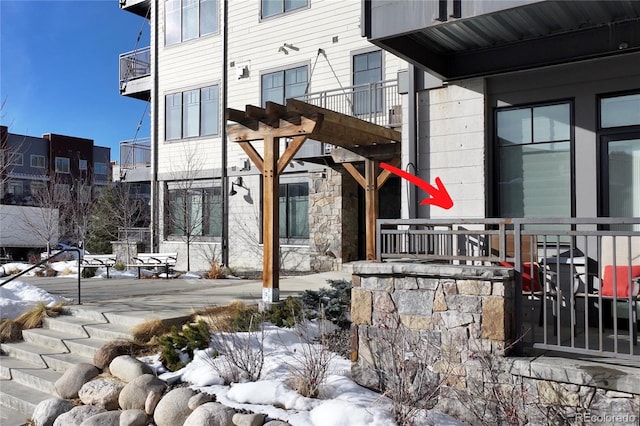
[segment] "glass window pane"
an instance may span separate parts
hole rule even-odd
[[[569,217],[571,213],[571,182],[569,142],[503,147],[500,151],[500,177],[499,182],[500,204],[500,217]]]
[[[367,56],[365,55],[355,55],[354,58],[354,71],[356,72],[363,71],[368,69],[368,65]]]
[[[197,38],[199,33],[198,4],[198,0],[183,0],[182,17],[182,41]]]
[[[633,94],[628,95],[601,99],[601,127],[606,128],[633,125],[640,125],[640,94]]]
[[[274,73],[262,75],[262,105],[265,106],[267,101],[283,104],[284,102],[284,72],[282,71]]]
[[[287,185],[280,185],[279,190],[280,194],[279,195],[279,238],[286,238],[288,235],[287,222]]]
[[[165,3],[165,44],[169,45],[181,42],[181,4],[180,0],[167,0]]]
[[[273,16],[280,13],[283,13],[283,0],[262,0],[262,17],[268,17]]]
[[[194,91],[184,92],[183,97],[183,102],[184,106],[183,111],[183,137],[194,137],[199,135],[200,123],[199,124],[200,107],[199,90],[192,90]]]
[[[173,94],[165,96],[165,107],[166,111],[165,118],[165,136],[166,140],[180,139],[182,134],[181,124],[182,120],[182,94]]]
[[[570,104],[566,103],[567,104],[553,105],[533,108],[533,142],[561,141],[570,139],[570,121],[571,119]]]
[[[609,188],[609,216],[614,217],[636,217],[640,216],[640,139],[628,139],[630,140],[612,141],[608,143]]]
[[[186,230],[189,234],[189,235],[196,236],[202,235],[203,216],[202,195],[201,191],[195,190],[190,192],[189,196],[190,200],[190,207],[188,220],[189,220]]]
[[[289,216],[288,220],[289,224],[289,237],[298,238],[307,238],[309,234],[308,223],[308,185],[300,183],[301,184],[289,184]]]
[[[307,0],[284,0],[284,7],[285,11],[289,11],[308,6],[307,5]]]
[[[291,70],[287,70],[285,78],[286,81],[285,86],[285,90],[284,99],[293,98],[303,95],[305,93],[307,86],[307,67],[302,67]]]
[[[200,35],[204,35],[218,32],[218,0],[200,0]]]
[[[201,135],[214,135],[218,134],[219,112],[219,103],[218,86],[210,86],[212,87],[205,88],[201,90]]]
[[[521,109],[499,111],[497,114],[497,134],[500,145],[531,143],[531,131],[532,127],[531,116],[531,108],[523,108]]]

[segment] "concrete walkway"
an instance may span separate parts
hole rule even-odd
[[[81,280],[81,304],[84,308],[105,313],[123,314],[151,319],[161,319],[181,317],[207,306],[227,304],[232,301],[239,300],[249,304],[258,303],[262,297],[262,280],[228,279],[211,280],[203,279],[167,279],[92,278]],[[305,275],[280,277],[280,299],[284,301],[288,296],[300,294],[305,290],[315,290],[329,286],[327,280],[351,279],[351,271],[344,270]],[[42,288],[52,294],[74,299],[69,305],[77,305],[78,291],[77,278],[73,277],[22,277],[17,280]]]

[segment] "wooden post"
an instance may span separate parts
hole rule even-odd
[[[279,176],[278,172],[279,138],[269,135],[265,135],[264,142],[263,192],[263,241],[264,247],[263,270],[263,282],[262,301],[266,304],[279,302]]]
[[[365,202],[366,256],[367,260],[376,260],[376,247],[375,243],[376,233],[376,221],[378,217],[378,197],[377,174],[377,162],[369,159],[365,159]]]

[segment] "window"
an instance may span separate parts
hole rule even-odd
[[[184,138],[215,135],[219,134],[219,90],[218,86],[211,86],[200,89],[197,89],[165,96],[165,140],[175,140]]]
[[[640,93],[602,97],[600,101],[601,161],[601,214],[610,217],[640,217]],[[640,230],[640,225],[625,225],[615,227],[619,230]]]
[[[353,107],[355,115],[360,115],[383,111],[383,93],[381,88],[371,83],[380,83],[382,80],[382,51],[375,51],[353,56],[353,83],[356,87],[354,90],[354,98]]]
[[[309,214],[308,207],[308,183],[290,183],[280,185],[279,212],[280,220],[279,224],[280,230],[280,238],[301,239],[309,238],[309,225],[308,218]]]
[[[87,170],[88,165],[87,164],[87,160],[81,159],[79,159],[79,169],[82,170]]]
[[[261,4],[262,18],[265,18],[278,15],[298,9],[305,8],[308,4],[308,0],[261,0]]]
[[[43,181],[31,181],[30,184],[30,192],[32,196],[41,197],[46,192],[47,188],[47,184]]]
[[[171,235],[182,236],[205,236],[220,237],[222,234],[222,196],[221,187],[215,187],[211,188],[174,189],[169,191],[169,231]]]
[[[55,160],[55,171],[58,173],[70,173],[70,160],[69,158],[61,157],[56,157]]]
[[[571,102],[519,108],[498,109],[496,115],[496,131],[498,151],[499,176],[497,180],[500,217],[567,217],[571,216],[572,198],[571,161],[570,154],[572,133],[571,110]]]
[[[262,89],[262,105],[265,106],[267,101],[284,104],[287,98],[294,98],[305,94],[307,87],[308,75],[307,66],[300,67],[264,74],[263,73],[261,81]]]
[[[12,194],[17,199],[18,199],[22,198],[24,194],[24,190],[23,181],[17,180],[10,180],[8,183],[8,192]]]
[[[108,173],[108,168],[106,163],[95,162],[94,167],[94,174],[98,175],[102,175],[106,176]]]
[[[210,34],[218,32],[218,0],[165,0],[165,45],[170,45],[197,38]]]
[[[37,155],[31,155],[30,158],[30,163],[31,167],[36,168],[45,168],[45,156]]]
[[[21,153],[15,152],[11,152],[9,155],[9,165],[18,166],[23,166],[23,154]]]

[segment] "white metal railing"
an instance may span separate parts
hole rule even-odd
[[[147,47],[121,54],[119,58],[119,72],[120,90],[124,91],[128,82],[135,79],[143,77],[150,76],[151,72],[151,56],[150,47]]]
[[[351,86],[338,89],[309,93],[296,98],[310,104],[351,116],[383,126],[395,127],[400,126],[402,121],[401,112],[401,96],[398,92],[397,80],[387,80],[368,84]]]
[[[571,353],[640,360],[640,346],[638,342],[640,301],[638,296],[640,285],[640,218],[561,218],[557,219],[489,219],[441,220],[425,219],[397,220],[381,219],[377,221],[376,245],[378,260],[410,261],[415,260],[504,267],[513,268],[515,276],[515,297],[516,330],[520,330],[522,343],[533,348]]]
[[[138,167],[148,167],[151,163],[151,155],[150,138],[139,138],[141,139],[122,141],[120,143],[120,165],[121,170],[131,169]]]

